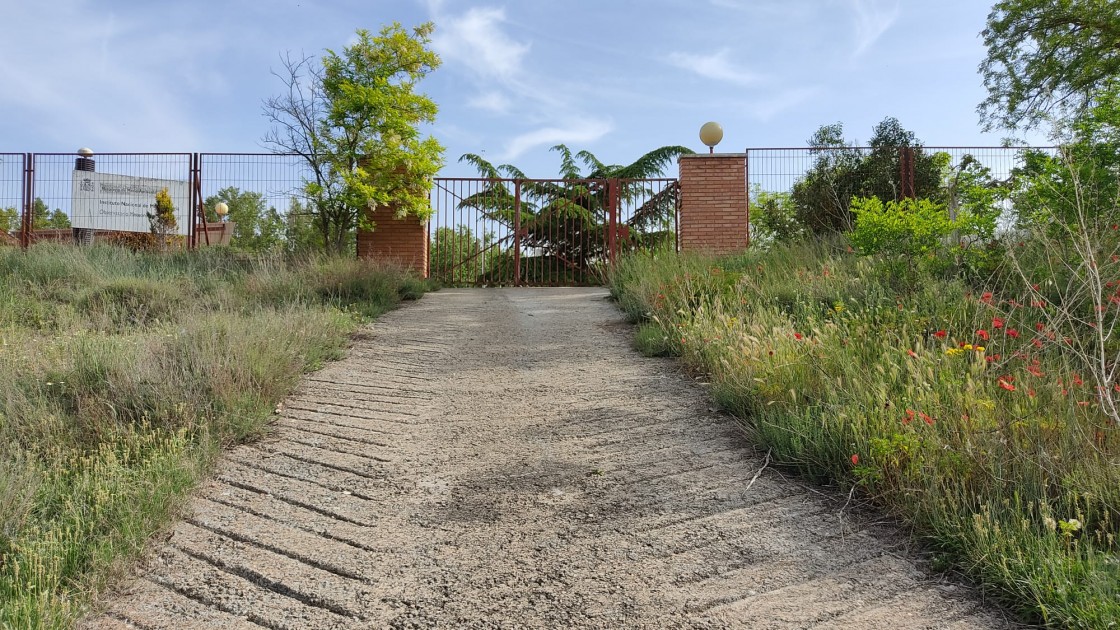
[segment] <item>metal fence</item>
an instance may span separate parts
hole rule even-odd
[[[599,283],[598,269],[624,251],[660,245],[676,246],[679,193],[676,179],[583,179],[577,180],[543,179],[436,178],[431,195],[432,216],[429,222],[429,274],[450,285],[574,285]]]
[[[183,237],[188,246],[203,244],[210,238],[206,220],[217,221],[213,208],[217,201],[253,203],[262,213],[274,209],[280,216],[306,207],[302,186],[310,171],[301,156],[263,153],[103,153],[89,158],[67,153],[0,153],[0,240],[24,244],[46,240],[71,241],[99,234],[107,238],[124,230],[143,231],[156,192],[167,187],[174,206],[175,226],[171,232]],[[83,200],[82,191],[85,187],[108,186],[122,194],[117,200],[99,202],[113,207],[95,207]],[[138,201],[128,202],[129,194]]]
[[[1024,155],[1029,151],[1056,155],[1057,147],[833,147],[822,149],[805,147],[791,148],[746,148],[747,184],[751,206],[756,207],[779,196],[795,195],[794,205],[810,203],[831,204],[838,213],[844,214],[852,197],[872,195],[897,199],[908,197],[936,197],[952,208],[957,206],[963,181],[982,182],[989,187],[1006,187],[1011,185],[1015,171],[1024,164]]]

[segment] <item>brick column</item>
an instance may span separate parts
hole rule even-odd
[[[412,215],[401,218],[395,217],[395,210],[390,207],[378,207],[366,216],[375,226],[373,231],[359,230],[357,234],[357,257],[401,265],[414,271],[426,278],[428,274],[428,248],[429,244],[427,223]]]
[[[679,160],[680,203],[679,238],[681,251],[706,251],[714,253],[733,253],[745,249],[749,243],[749,220],[745,170],[746,154],[695,154],[681,156]]]

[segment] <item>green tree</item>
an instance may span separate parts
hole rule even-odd
[[[979,67],[989,97],[977,108],[986,129],[998,128],[1034,127],[1048,118],[1080,118],[1097,102],[1099,93],[1120,78],[1120,13],[1115,0],[1003,0],[995,4],[982,35],[989,54]]]
[[[15,232],[20,230],[20,213],[18,209],[14,207],[0,208],[0,231],[7,232]]]
[[[315,224],[327,248],[340,252],[351,242],[355,227],[371,228],[366,211],[374,206],[390,206],[402,216],[409,214],[426,217],[430,212],[427,196],[432,178],[443,164],[442,147],[433,137],[422,137],[419,126],[434,121],[438,106],[428,97],[415,91],[418,82],[441,64],[438,55],[429,49],[433,24],[427,23],[408,31],[395,22],[374,36],[367,30],[357,30],[357,42],[336,53],[328,49],[320,60],[284,58],[284,72],[276,74],[285,82],[286,94],[266,100],[263,111],[274,127],[263,140],[279,152],[299,154],[312,172],[303,186]]]
[[[215,221],[219,219],[214,209],[218,202],[225,202],[228,207],[228,220],[235,224],[230,246],[238,250],[252,252],[266,252],[280,248],[283,243],[284,220],[275,208],[266,208],[263,195],[257,192],[243,191],[235,187],[227,187],[206,199],[204,203],[208,221]]]
[[[464,225],[460,225],[455,228],[441,227],[437,229],[431,242],[430,264],[431,274],[444,282],[457,285],[478,283],[484,278],[488,271],[493,270],[499,253],[497,247],[490,247],[493,243],[493,236],[489,234],[476,235],[470,228]]]
[[[814,157],[813,167],[792,187],[791,198],[799,221],[811,232],[819,234],[846,232],[853,228],[853,218],[850,209],[852,197],[874,197],[885,203],[903,199],[900,162],[904,150],[913,155],[915,196],[933,198],[939,196],[942,166],[934,156],[923,151],[921,142],[895,118],[887,117],[874,127],[869,151],[865,152],[853,147],[854,143],[844,139],[842,122],[820,127],[809,140],[810,152]]]
[[[46,203],[41,198],[35,198],[32,207],[32,229],[36,230],[43,229],[66,229],[71,227],[71,223],[69,217],[59,209],[51,211]]]

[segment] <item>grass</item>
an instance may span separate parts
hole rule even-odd
[[[239,256],[217,248],[192,253],[135,253],[111,247],[80,248],[43,245],[28,250],[0,249],[0,626],[16,628],[69,628],[87,608],[92,599],[141,552],[147,540],[175,514],[187,494],[207,472],[222,447],[259,436],[276,405],[304,373],[340,356],[359,324],[423,293],[424,284],[403,272],[346,259],[320,258],[297,261]]]
[[[711,375],[716,401],[741,418],[754,438],[784,464],[817,481],[853,487],[910,526],[929,546],[936,566],[962,571],[1030,621],[1058,627],[1109,628],[1120,621],[1120,429],[1102,412],[1096,389],[1070,335],[1092,336],[1093,328],[1055,330],[1057,302],[1017,288],[1017,279],[1007,269],[968,284],[947,274],[928,273],[901,285],[890,267],[827,242],[785,246],[720,259],[667,253],[630,255],[609,276],[613,295],[640,325],[635,342],[647,354],[679,356],[688,365]]]

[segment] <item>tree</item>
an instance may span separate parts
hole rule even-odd
[[[855,144],[844,139],[842,123],[821,126],[808,141],[815,159],[812,168],[793,186],[791,200],[795,207],[798,220],[810,231],[821,234],[851,231],[854,218],[849,208],[853,197],[874,197],[885,203],[902,200],[904,195],[901,179],[901,159],[903,150],[909,152],[913,159],[914,187],[913,192],[916,197],[937,197],[941,186],[942,168],[937,159],[922,150],[921,142],[895,118],[887,117],[874,127],[869,153],[850,146]]]
[[[540,269],[564,269],[572,280],[582,282],[590,278],[592,264],[601,260],[605,254],[606,235],[609,207],[609,191],[603,180],[620,179],[619,201],[646,200],[627,221],[632,238],[638,239],[663,230],[675,211],[675,187],[654,194],[639,180],[658,176],[680,155],[693,153],[684,146],[664,146],[647,153],[628,165],[607,165],[588,151],[573,152],[561,143],[550,149],[561,154],[560,181],[525,181],[521,187],[522,198],[520,217],[515,217],[515,199],[502,178],[528,180],[524,172],[510,164],[495,166],[476,154],[465,154],[459,160],[476,166],[481,176],[492,180],[484,189],[460,202],[460,207],[472,207],[483,211],[489,219],[512,229],[516,220],[524,234],[520,240],[522,247],[538,252],[535,258]],[[534,262],[522,256],[523,266]]]
[[[5,232],[15,232],[20,230],[20,212],[14,207],[9,207],[5,208],[0,208],[0,231]]]
[[[235,187],[228,187],[207,198],[204,203],[208,221],[215,221],[219,219],[214,209],[218,202],[225,202],[229,208],[228,220],[235,224],[230,246],[236,249],[251,252],[265,252],[274,250],[282,246],[284,221],[275,208],[266,208],[262,194],[248,191],[242,191]]]
[[[304,185],[310,212],[327,248],[341,253],[355,227],[371,228],[366,211],[376,206],[392,206],[400,216],[411,214],[425,218],[430,211],[427,195],[431,179],[442,165],[442,147],[433,137],[421,138],[419,125],[433,122],[438,108],[430,98],[414,91],[417,83],[441,64],[438,55],[428,48],[433,27],[429,22],[407,31],[395,22],[374,36],[365,30],[357,30],[358,41],[338,54],[328,49],[321,59],[284,57],[284,72],[276,74],[285,83],[286,94],[266,100],[263,111],[274,127],[263,141],[279,152],[299,154],[312,172]]]
[[[494,238],[488,234],[476,235],[468,226],[460,225],[455,228],[441,226],[437,229],[431,244],[431,273],[443,281],[453,284],[477,284],[486,273],[494,268],[496,258],[499,254],[496,248],[490,248]]]
[[[71,227],[71,223],[69,217],[59,209],[51,211],[46,203],[41,198],[35,198],[32,207],[32,230],[49,229],[66,229]]]
[[[1120,77],[1120,13],[1114,0],[1003,0],[994,5],[982,34],[989,53],[979,68],[989,96],[978,108],[985,129],[1001,128],[1034,127],[1048,118],[1078,118],[1090,109],[1096,101],[1099,92]]]

